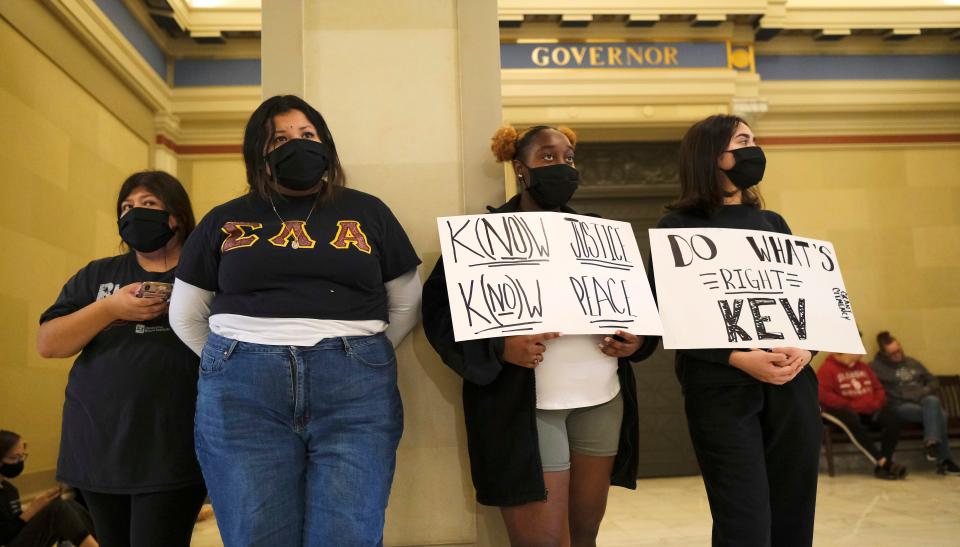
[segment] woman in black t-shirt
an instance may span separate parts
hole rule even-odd
[[[703,476],[713,518],[713,546],[808,546],[812,543],[821,432],[817,382],[814,372],[807,366],[812,356],[810,351],[790,346],[770,350],[682,349],[676,351],[676,372],[683,388],[686,414],[691,438]],[[760,197],[754,186],[762,180],[766,159],[747,123],[734,115],[714,115],[691,126],[680,144],[681,195],[658,224],[658,228],[729,228],[791,233],[786,221],[777,213],[762,209]]]
[[[183,243],[195,225],[189,198],[178,180],[165,172],[153,171],[133,174],[122,184],[116,203],[119,233],[130,252],[91,262],[68,281],[54,304],[41,315],[37,346],[41,356],[63,358],[79,354],[70,372],[66,388],[57,479],[80,490],[93,516],[100,542],[107,546],[164,546],[189,545],[192,527],[206,494],[193,446],[193,414],[195,406],[199,359],[173,334],[168,322],[166,297],[156,295],[164,283],[172,284]],[[151,281],[156,289],[142,293],[142,283]]]
[[[26,444],[19,435],[10,431],[0,430],[0,506],[0,544],[9,547],[47,547],[56,542],[70,540],[76,547],[95,547],[99,545],[92,535],[93,525],[86,509],[75,501],[62,498],[61,488],[54,488],[37,495],[25,509],[21,505],[20,494],[17,488],[6,480],[15,478],[22,473],[27,455]]]
[[[196,421],[196,448],[226,546],[318,545],[371,546],[381,544],[384,518],[403,422],[394,348],[417,322],[421,288],[416,268],[420,262],[401,225],[383,202],[371,195],[347,188],[333,139],[321,114],[294,95],[268,98],[252,115],[246,127],[243,149],[250,192],[210,210],[186,244],[171,303],[171,322],[178,335],[201,356]]]

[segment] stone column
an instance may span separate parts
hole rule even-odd
[[[439,256],[436,216],[483,212],[485,205],[503,202],[503,175],[489,151],[489,139],[501,121],[499,39],[496,0],[352,0],[273,0],[263,3],[263,94],[299,93],[325,116],[336,141],[350,186],[378,196],[388,204],[405,227],[424,262],[420,274],[425,280]],[[477,507],[469,475],[460,391],[462,380],[442,364],[418,327],[398,349],[401,388],[405,410],[405,430],[398,454],[398,466],[387,516],[386,545],[506,545],[497,510]]]

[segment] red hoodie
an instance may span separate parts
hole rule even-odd
[[[819,401],[825,407],[850,410],[860,414],[872,414],[882,408],[886,400],[883,388],[872,369],[865,362],[857,361],[851,368],[835,360],[832,354],[823,363],[817,373],[819,384]]]

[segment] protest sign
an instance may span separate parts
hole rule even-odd
[[[835,250],[829,242],[763,231],[709,228],[650,229],[650,239],[658,304],[664,328],[664,347],[669,349],[798,347],[813,350],[861,354],[865,353],[841,273]]]
[[[633,232],[629,223],[579,215],[549,212],[457,216],[437,218],[456,341],[522,334],[531,334],[556,331],[565,334],[612,334],[618,329],[641,335],[662,333],[662,328]]]

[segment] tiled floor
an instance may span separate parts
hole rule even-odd
[[[864,474],[850,473],[832,477],[821,475],[817,510],[815,544],[819,547],[838,546],[903,547],[960,547],[960,477],[942,477],[925,470],[916,470],[905,481],[881,481]],[[602,547],[628,547],[650,545],[709,546],[710,514],[700,477],[641,480],[637,491],[612,488],[607,514],[601,529],[598,544]],[[221,545],[214,520],[197,524],[193,547],[212,547]]]

